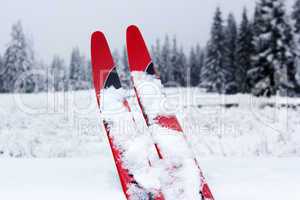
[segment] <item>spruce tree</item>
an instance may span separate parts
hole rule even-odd
[[[259,0],[261,1],[257,4],[256,13],[254,24],[255,28],[254,39],[255,52],[254,63],[254,67],[248,72],[253,85],[252,94],[260,96],[269,96],[274,95],[278,92],[291,94],[297,86],[295,80],[295,74],[294,53],[292,41],[291,27],[287,21],[283,2],[280,0]]]
[[[203,66],[204,60],[204,53],[201,49],[199,45],[196,45],[196,48],[192,47],[190,51],[189,59],[189,63],[190,75],[190,86],[194,87],[199,86],[199,85],[201,81],[200,76],[201,78],[201,71]]]
[[[296,63],[297,68],[298,84],[300,81],[300,0],[296,0],[296,1],[293,7],[292,18],[294,22],[294,28],[296,47],[296,52],[297,56]]]
[[[3,59],[1,53],[0,56],[0,93],[4,91],[1,91],[3,87],[3,79],[2,81],[3,77],[4,76],[1,76],[4,70],[3,63]]]
[[[120,65],[121,72],[120,77],[121,75],[121,79],[125,87],[130,87],[131,83],[129,67],[127,54],[126,47],[124,47],[122,53],[123,51],[121,59],[121,67]]]
[[[190,52],[189,59],[190,78],[190,85],[193,87],[197,86],[199,84],[200,80],[200,67],[197,62],[197,58],[196,53],[194,48],[192,47]]]
[[[286,25],[284,30],[283,31],[283,46],[278,54],[279,54],[279,59],[281,59],[283,63],[282,64],[281,68],[277,72],[277,76],[280,76],[280,73],[286,73],[286,77],[280,77],[280,83],[279,88],[282,95],[295,96],[300,95],[300,86],[298,81],[297,80],[297,48],[295,44],[293,32],[292,28],[289,21],[288,22],[289,18],[286,17]]]
[[[187,58],[184,52],[183,47],[180,47],[178,55],[177,63],[177,67],[176,69],[178,76],[179,80],[177,81],[179,84],[179,85],[184,87],[189,86],[189,74],[190,72],[188,67]]]
[[[50,68],[51,80],[53,88],[56,91],[61,91],[66,89],[67,87],[67,69],[65,65],[65,63],[63,59],[56,55],[53,59]]]
[[[30,72],[32,70],[34,63],[34,57],[32,49],[24,33],[22,25],[20,21],[12,26],[11,40],[4,54],[3,60],[3,64],[0,76],[1,76],[2,84],[1,92],[30,92],[33,88],[33,81]]]
[[[292,17],[295,23],[295,33],[300,34],[300,0],[296,0],[296,1],[293,7]]]
[[[93,88],[93,80],[92,75],[93,77],[92,72],[92,65],[91,60],[88,60],[86,66],[87,64],[86,72],[86,76],[87,88]]]
[[[3,61],[2,55],[0,53],[0,72],[1,72]]]
[[[173,80],[172,86],[186,86],[187,77],[186,76],[187,73],[186,58],[182,49],[178,49],[176,36],[173,39],[173,45],[171,53],[170,67],[172,71],[172,82]]]
[[[35,70],[33,72],[31,77],[33,81],[34,87],[30,92],[39,92],[43,91],[44,92],[48,91],[48,80],[49,76],[48,71],[49,67],[44,63],[41,61],[37,62],[35,62],[34,67]]]
[[[69,83],[72,89],[75,90],[80,90],[85,89],[87,88],[86,75],[86,64],[84,56],[82,56],[78,48],[77,47],[73,49],[71,55],[70,68],[69,79]]]
[[[262,46],[263,42],[261,37],[260,36],[267,25],[265,23],[263,19],[262,10],[262,3],[256,2],[253,25],[253,44],[254,50],[253,63],[252,67],[249,71],[248,69],[247,75],[248,79],[247,80],[250,86],[251,92],[252,93],[259,93],[256,90],[257,84],[259,80],[263,80],[267,78],[265,77],[268,76],[268,72],[265,72],[267,67],[263,66],[268,64],[266,64],[266,59],[264,58],[260,58],[259,53],[260,55],[260,51],[264,51]],[[262,95],[266,91],[261,91]],[[255,94],[258,95],[260,94]]]
[[[162,48],[160,57],[161,57],[160,61],[161,61],[159,68],[160,73],[161,77],[162,83],[167,86],[173,83],[174,80],[173,73],[174,75],[173,70],[171,59],[171,48],[170,41],[168,35],[165,38],[165,40]]]
[[[112,52],[113,59],[115,63],[116,66],[119,66],[121,65],[120,61],[121,63],[121,57],[118,50],[117,49]],[[118,68],[120,67],[116,67]]]
[[[120,78],[121,83],[124,88],[129,88],[131,85],[130,73],[129,70],[127,54],[125,46],[122,50],[122,54],[121,56],[117,50],[116,49],[113,53],[114,60],[117,67],[117,71]]]
[[[160,71],[162,63],[161,65],[161,48],[160,41],[158,38],[155,45],[152,45],[151,50],[151,56],[153,60],[154,64],[157,67],[155,68],[159,70],[157,72],[161,77],[161,71]],[[163,79],[162,82],[164,82]]]
[[[205,63],[205,49],[203,49],[200,47],[201,46],[197,44],[196,47],[196,52],[198,65],[200,66],[199,80],[198,87],[201,83],[201,73]]]
[[[211,37],[209,41],[207,46],[207,50],[205,62],[205,66],[203,68],[201,75],[202,83],[202,87],[206,88],[208,92],[212,92],[225,93],[225,77],[224,66],[225,50],[224,46],[225,42],[224,29],[223,25],[222,14],[220,8],[217,8],[215,14],[211,31]]]
[[[225,36],[225,52],[224,56],[225,56],[224,68],[225,78],[225,93],[228,94],[233,94],[237,92],[237,87],[236,76],[235,78],[237,68],[236,65],[236,53],[237,33],[237,28],[236,21],[233,14],[231,13],[230,13],[227,20],[227,25],[224,32]]]
[[[171,81],[173,81],[172,86],[179,85],[180,85],[181,79],[181,75],[182,75],[180,71],[178,62],[179,60],[179,52],[177,46],[177,41],[175,37],[174,37],[172,41],[172,49],[170,53],[171,54],[170,59],[170,68],[172,71],[172,77]],[[170,81],[169,82],[170,84]]]
[[[252,59],[254,48],[252,43],[253,39],[253,37],[252,24],[249,22],[246,9],[244,9],[242,19],[242,21],[239,28],[237,41],[236,58],[236,63],[237,67],[236,74],[236,79],[238,87],[238,91],[242,93],[249,93],[250,91],[251,86],[248,81],[248,78],[247,73],[252,67]]]

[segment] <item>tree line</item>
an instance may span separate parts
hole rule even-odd
[[[175,37],[171,38],[167,35],[163,41],[158,40],[151,47],[152,57],[159,70],[160,77],[164,85],[168,87],[202,87],[208,92],[224,94],[249,93],[258,96],[270,96],[278,94],[286,96],[300,96],[300,0],[295,1],[291,14],[287,13],[283,0],[260,0],[256,3],[254,15],[250,16],[244,8],[241,23],[237,24],[235,17],[231,12],[224,21],[221,9],[216,8],[210,33],[210,38],[205,47],[196,44],[188,51],[180,45]],[[73,48],[68,65],[62,57],[57,55],[53,57],[52,62],[48,64],[36,60],[30,43],[24,33],[21,22],[18,22],[12,26],[11,39],[3,55],[0,55],[0,93],[55,91],[80,90],[92,88],[91,62],[80,52],[79,48]],[[130,87],[130,76],[128,72],[127,54],[124,47],[121,51],[115,50],[113,54],[122,83],[126,87]]]
[[[10,93],[23,92],[28,93],[48,91],[56,91],[79,90],[91,88],[92,84],[91,77],[91,71],[90,62],[85,58],[77,47],[72,50],[69,67],[66,63],[63,58],[57,55],[54,56],[50,64],[45,64],[41,61],[39,61],[35,58],[31,43],[26,37],[21,22],[19,21],[12,26],[11,39],[2,57],[0,54],[0,93]]]
[[[183,50],[177,47],[176,37],[171,45],[168,36],[161,47],[159,40],[153,47],[152,52],[153,56],[156,63],[159,67],[162,81],[168,85],[195,86],[205,88],[207,92],[212,92],[222,94],[251,93],[256,96],[270,96],[279,94],[285,96],[300,96],[300,0],[296,0],[292,10],[291,16],[287,13],[284,1],[278,0],[260,0],[256,3],[254,15],[251,17],[244,8],[241,23],[237,24],[235,17],[231,12],[224,21],[221,9],[217,8],[214,15],[213,22],[211,27],[210,38],[207,44],[203,49],[198,46],[192,47],[188,56],[186,56]]]

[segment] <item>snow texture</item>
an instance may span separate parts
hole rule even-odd
[[[258,98],[248,95],[239,95],[227,96],[212,94],[205,94],[199,89],[170,88],[164,91],[167,95],[168,103],[166,110],[176,112],[186,135],[189,139],[197,156],[203,156],[213,155],[218,156],[276,156],[283,157],[300,156],[300,138],[298,133],[300,129],[300,116],[299,111],[300,99],[279,97],[267,98]],[[1,94],[0,109],[0,151],[1,157],[34,157],[43,158],[66,157],[85,157],[101,155],[107,143],[106,135],[101,126],[99,113],[95,99],[94,90],[60,93],[23,94]],[[136,119],[142,118],[133,94],[127,90],[127,94]],[[144,121],[136,121],[140,130],[144,128]],[[225,105],[232,106],[227,109]],[[165,106],[165,101],[160,103]]]
[[[14,199],[38,199],[42,197],[52,199],[64,199],[68,196],[77,199],[87,198],[91,199],[98,198],[122,199],[123,195],[120,188],[106,136],[100,122],[100,114],[97,108],[94,91],[78,91],[76,92],[28,94],[1,94],[0,111],[0,167],[0,194],[9,200]],[[204,172],[216,199],[231,199],[294,199],[298,196],[296,186],[300,179],[299,174],[300,138],[298,133],[300,129],[300,99],[279,97],[267,98],[257,98],[247,95],[237,95],[229,96],[203,93],[200,89],[169,88],[164,90],[160,94],[166,93],[168,104],[160,102],[167,111],[175,112]],[[149,143],[144,143],[146,136],[135,131],[130,133],[139,136],[138,146],[132,146],[127,155],[128,161],[137,160],[134,164],[128,162],[128,165],[137,166],[135,171],[137,179],[148,187],[155,187],[170,180],[169,173],[161,173],[172,164],[177,163],[175,158],[172,163],[163,163],[155,157],[155,152],[147,151],[149,159],[153,164],[151,168],[147,166],[140,168],[136,163],[144,166],[145,162],[137,158]],[[147,131],[135,97],[132,91],[120,91],[114,95],[119,95],[119,100],[126,96],[132,108],[132,114],[136,121],[136,127],[127,123],[119,124],[122,129]],[[174,145],[172,151],[181,151],[181,145]],[[166,133],[167,137],[176,140],[173,133]],[[186,175],[178,174],[173,173],[175,179]],[[274,156],[282,158],[265,158]],[[207,155],[213,157],[207,160]],[[162,111],[161,107],[155,110]],[[239,188],[248,188],[246,191]],[[275,191],[274,188],[283,188]],[[124,116],[121,121],[126,121]],[[155,178],[158,174],[162,175]]]
[[[160,80],[154,75],[149,75],[144,72],[132,72],[132,78],[142,105],[150,124],[149,128],[155,141],[158,146],[163,158],[164,166],[167,172],[167,176],[161,176],[162,188],[166,200],[179,199],[185,200],[186,199],[202,199],[199,191],[202,181],[199,170],[195,162],[195,157],[182,132],[165,128],[155,122],[156,117],[161,116],[165,116],[167,112],[161,104],[163,102],[167,102],[166,96],[163,92],[163,87]]]
[[[132,114],[124,105],[126,92],[122,89],[116,89],[113,87],[102,90],[100,94],[100,116],[104,122],[108,124],[108,130],[114,142],[115,147],[119,149],[122,153],[122,160],[124,165],[134,177],[138,184],[147,190],[151,191],[152,190],[156,191],[160,189],[160,185],[158,179],[159,173],[158,175],[152,166],[151,158],[154,158],[155,148],[153,141],[147,131],[141,132],[137,127]],[[143,199],[146,193],[134,185],[128,191],[133,195],[133,199]],[[158,161],[158,154],[157,159]]]
[[[60,200],[70,199],[77,200],[88,199],[93,200],[100,199],[125,200],[114,164],[108,146],[97,157],[87,158],[72,158],[34,159],[30,158],[14,159],[10,159],[6,158],[0,159],[0,189],[1,199],[10,200],[18,200],[22,199],[29,200],[51,200],[55,199]],[[299,158],[234,158],[209,157],[201,159],[201,164],[206,174],[216,200],[263,200],[267,199],[274,200],[283,200],[281,199],[296,200],[299,198],[300,194],[299,188],[300,176],[299,172],[300,164]]]

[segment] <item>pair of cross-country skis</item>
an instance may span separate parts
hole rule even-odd
[[[91,40],[91,52],[92,60],[94,85],[101,116],[112,152],[124,194],[128,200],[212,200],[214,199],[197,161],[178,121],[175,114],[166,111],[164,105],[167,102],[160,79],[153,64],[149,53],[140,31],[137,27],[132,25],[128,27],[126,36],[127,42],[127,49],[129,66],[135,93],[140,110],[143,115],[146,129],[142,129],[138,126],[119,79],[114,61],[107,42],[103,33],[98,31],[93,33]]]

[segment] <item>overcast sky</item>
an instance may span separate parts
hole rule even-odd
[[[163,38],[166,33],[175,34],[180,42],[184,47],[188,47],[197,42],[204,46],[208,39],[212,17],[216,6],[220,6],[224,12],[224,18],[229,11],[233,11],[239,20],[244,5],[246,5],[252,15],[255,0],[153,0],[149,1],[143,0],[57,0],[28,0],[24,1],[18,0],[1,0],[0,13],[0,51],[2,54],[10,38],[11,24],[20,19],[24,26],[26,33],[34,43],[34,49],[38,57],[48,62],[51,60],[54,54],[58,54],[68,59],[72,48],[77,45],[89,57],[90,35],[94,30],[102,30],[106,34],[112,49],[119,48],[125,45],[125,30],[128,25],[132,24],[136,24],[140,26],[148,44],[154,43],[157,37]]]

